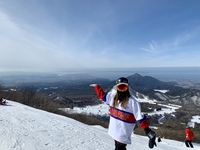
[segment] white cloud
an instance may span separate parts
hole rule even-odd
[[[197,29],[193,29],[192,31],[187,31],[181,34],[176,37],[173,43],[175,47],[181,46],[183,44],[195,38],[199,38],[198,37],[200,34],[200,28],[195,28]]]
[[[1,19],[0,30],[1,35],[0,38],[0,47],[1,57],[0,61],[1,65],[1,70],[5,71],[5,70],[9,71],[10,70],[15,71],[13,70],[38,71],[44,71],[53,70],[60,67],[62,68],[79,65],[74,62],[75,59],[72,57],[73,53],[66,51],[60,50],[59,46],[54,45],[32,33],[27,32],[29,31],[24,30],[10,18],[5,14],[1,12],[0,13],[0,21]],[[68,62],[70,63],[65,63]]]
[[[106,1],[100,2],[90,2],[78,5],[74,1],[66,2],[67,1],[58,2],[50,1],[48,6],[45,2],[37,1],[31,2],[20,1],[9,7],[10,0],[0,4],[1,9],[0,14],[0,49],[1,55],[0,64],[2,64],[0,70],[27,70],[31,67],[31,70],[55,70],[60,68],[105,67],[133,67],[146,66],[166,65],[161,61],[171,60],[167,58],[180,60],[176,56],[185,54],[188,55],[184,50],[192,45],[186,45],[185,43],[192,41],[200,34],[199,30],[192,28],[193,32],[188,30],[188,31],[178,35],[181,31],[176,31],[172,34],[168,34],[164,27],[157,29],[157,25],[153,24],[155,20],[146,22],[146,17],[150,17],[156,10],[152,11],[146,3],[138,3],[137,7],[133,9],[135,2],[121,6],[122,2],[118,2],[114,4]],[[142,8],[148,8],[147,12],[139,13]],[[150,7],[156,8],[154,4]],[[181,30],[187,28],[182,26]],[[145,44],[144,41],[150,41]],[[198,51],[198,47],[194,50]],[[174,65],[178,64],[174,61]],[[158,31],[163,31],[158,33]]]
[[[158,47],[156,42],[154,41],[153,41],[149,43],[147,48],[139,48],[142,50],[152,53],[156,53],[157,51],[157,47]]]

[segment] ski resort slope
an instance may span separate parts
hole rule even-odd
[[[114,150],[114,144],[113,140],[107,133],[107,129],[99,126],[90,126],[69,118],[44,111],[40,110],[18,103],[12,101],[8,101],[8,106],[0,106],[0,128],[0,140],[1,138],[0,150]],[[171,149],[176,150],[182,150],[187,149],[183,142],[174,141],[172,140],[162,139],[162,142],[157,143],[157,147],[154,148],[154,150],[167,150]],[[132,137],[132,144],[127,146],[127,150],[145,150],[149,149],[147,145],[148,145],[148,138],[145,136],[141,136],[133,134]],[[194,143],[194,149],[200,149],[200,144]]]

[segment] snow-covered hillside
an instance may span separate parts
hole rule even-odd
[[[95,106],[87,106],[82,108],[78,107],[74,107],[73,109],[69,108],[61,108],[61,110],[63,110],[69,113],[81,113],[86,114],[103,115],[109,115],[109,106],[105,103],[100,104]],[[157,105],[164,108],[158,111],[154,110],[153,112],[149,113],[147,113],[149,116],[157,114],[157,115],[172,114],[173,112],[177,112],[175,111],[183,106],[167,103],[169,104],[159,104],[159,101],[148,99],[150,98],[145,97],[143,98],[137,98],[137,100],[141,103],[148,103]],[[143,113],[145,113],[144,111]]]
[[[0,106],[0,125],[1,129],[0,138],[1,142],[0,146],[0,150],[114,150],[114,143],[111,137],[107,133],[107,129],[103,128],[99,126],[89,126],[69,118],[29,107],[12,101],[8,101],[8,106]],[[153,148],[156,150],[170,150],[168,149],[178,150],[189,149],[185,147],[183,142],[174,141],[172,140],[162,139],[162,142],[157,143],[157,147]],[[133,134],[132,137],[132,144],[127,146],[127,150],[145,150],[149,149],[147,145],[148,143],[148,138],[145,136],[141,136]],[[194,149],[200,149],[200,144],[194,143]]]
[[[147,116],[158,115],[162,115],[163,117],[158,120],[160,120],[165,117],[165,114],[171,114],[173,117],[174,115],[173,113],[177,111],[178,109],[182,107],[181,105],[177,105],[169,103],[163,104],[156,100],[152,100],[147,97],[144,96],[143,98],[137,98],[137,100],[141,103],[145,103],[154,104],[158,106],[160,106],[161,109],[159,110],[154,110],[151,112],[142,112],[149,115]],[[59,108],[62,110],[69,113],[78,113],[90,115],[90,114],[97,115],[105,116],[109,116],[109,106],[105,103],[104,103],[97,105],[93,106],[79,107],[74,107],[73,109],[69,108]],[[199,115],[195,115],[191,120],[188,124],[189,126],[194,128],[195,127],[195,123],[200,123],[200,117]],[[162,123],[161,121],[158,122]]]

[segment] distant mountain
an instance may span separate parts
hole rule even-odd
[[[183,88],[179,86],[178,85],[176,82],[164,82],[150,76],[141,76],[141,75],[137,73],[127,77],[128,81],[129,79],[130,86],[132,89],[141,94],[147,96],[151,99],[154,99],[162,101],[169,101],[181,104],[191,104],[200,105],[200,91],[198,90],[187,88]],[[108,89],[114,85],[115,85],[115,81],[110,81],[110,82],[105,84],[105,80],[101,85],[106,86]],[[168,91],[164,93],[162,92],[159,92],[163,90]]]
[[[140,76],[142,75],[135,73],[137,74],[134,74],[130,76],[127,77],[132,86],[136,87],[143,86],[153,88],[160,88],[172,86],[177,85],[177,83],[175,82],[163,82],[158,80],[158,79],[148,76]]]
[[[31,88],[41,92],[44,92],[55,97],[57,96],[65,98],[70,95],[73,96],[77,96],[90,95],[94,94],[94,90],[88,85],[94,83],[100,84],[106,92],[113,87],[116,83],[116,81],[103,78],[96,77],[86,74],[78,74],[74,73],[72,74],[64,74],[60,75],[54,74],[39,74],[27,75],[5,76],[1,76],[1,82],[7,87],[16,87],[19,89]],[[180,104],[191,104],[200,105],[200,91],[196,89],[190,88],[186,88],[184,81],[184,88],[179,86],[181,85],[176,82],[164,82],[150,76],[142,76],[137,73],[127,77],[129,81],[131,88],[137,92],[149,97],[149,98],[164,101],[172,101]],[[164,90],[168,92],[163,93],[158,90]]]

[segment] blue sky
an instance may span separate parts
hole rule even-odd
[[[64,70],[68,68],[113,68],[146,67],[200,67],[200,63],[199,59],[200,55],[200,0],[103,0],[11,0],[0,0],[0,51],[1,55],[0,64],[0,71],[55,71]]]

